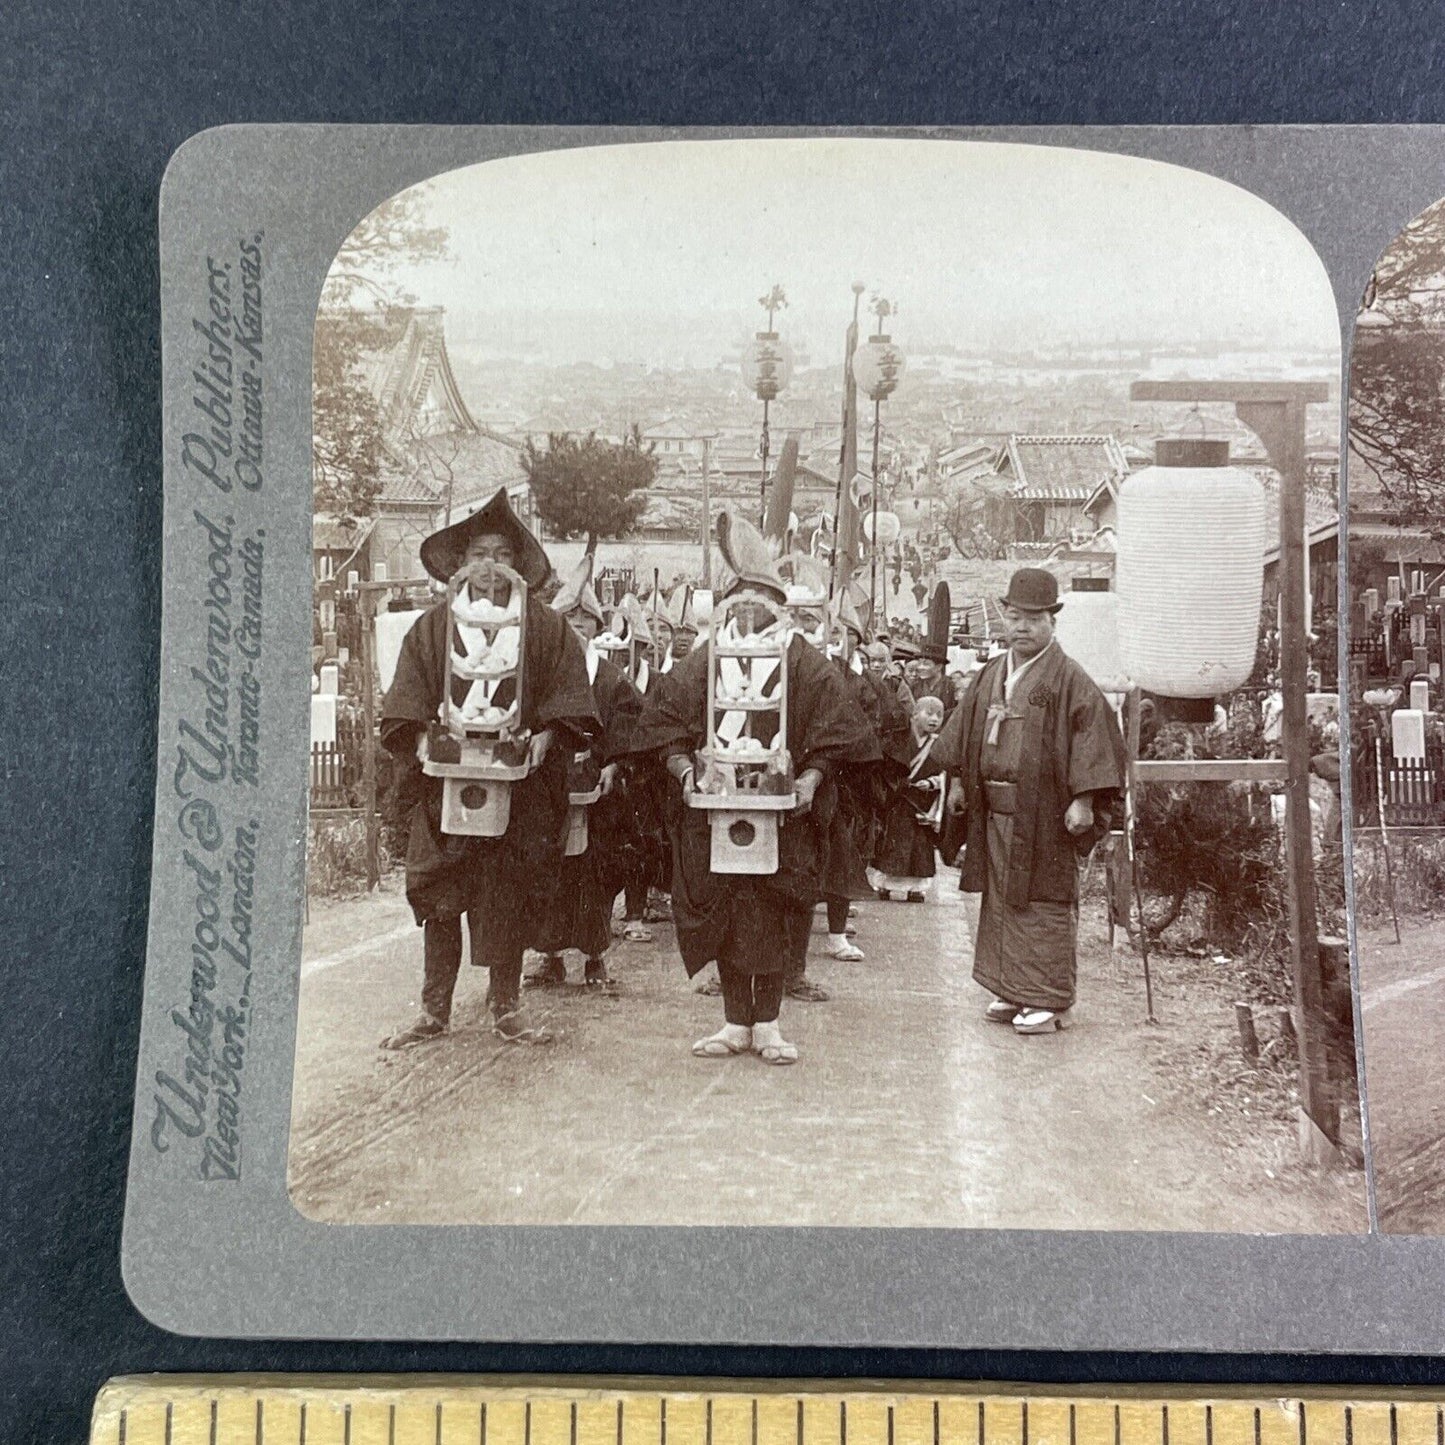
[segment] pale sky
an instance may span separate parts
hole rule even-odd
[[[663,142],[586,148],[494,161],[448,173],[423,184],[429,220],[451,232],[451,259],[402,270],[396,277],[424,303],[447,307],[449,334],[480,350],[566,360],[714,363],[765,320],[755,300],[778,281],[789,295],[778,329],[811,349],[815,363],[840,348],[857,279],[898,304],[892,332],[903,345],[951,342],[964,348],[1143,337],[1164,349],[1245,329],[1288,350],[1338,348],[1336,309],[1324,268],[1303,236],[1268,204],[1224,181],[1162,163],[1086,151],[999,143],[867,138]]]

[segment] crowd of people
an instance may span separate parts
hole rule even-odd
[[[825,579],[737,515],[723,514],[717,531],[724,578],[714,597],[741,631],[772,629],[788,705],[779,721],[790,809],[781,815],[775,865],[764,871],[721,871],[713,858],[709,809],[696,805],[714,770],[705,750],[716,709],[707,628],[686,585],[651,603],[653,619],[666,618],[667,646],[636,647],[644,611],[606,613],[592,584],[590,556],[564,581],[500,490],[482,509],[426,539],[420,559],[447,592],[408,632],[382,708],[380,742],[397,759],[397,807],[407,823],[406,895],[424,935],[421,1015],[383,1041],[383,1048],[408,1048],[446,1035],[466,937],[472,963],[489,969],[488,1005],[495,1033],[513,1043],[547,1042],[522,1011],[522,988],[565,985],[567,950],[582,953],[585,985],[613,988],[609,959],[619,910],[623,943],[650,939],[649,923],[670,916],[684,970],[722,998],[723,1026],[690,1046],[699,1059],[752,1055],[770,1065],[796,1063],[799,1049],[782,1032],[783,1000],[827,1001],[805,970],[816,911],[825,909],[829,955],[861,962],[852,919],[862,899],[925,903],[940,866],[958,867],[961,888],[982,895],[973,974],[992,995],[984,1016],[1028,1036],[1062,1028],[1075,998],[1079,863],[1120,816],[1126,752],[1112,707],[1052,635],[1061,603],[1053,574],[1022,567],[1000,600],[1006,636],[961,652],[948,635],[947,607],[919,642],[869,625],[865,596]],[[505,830],[489,837],[447,829],[441,780],[426,763],[458,721],[477,715],[465,662],[479,645],[476,619],[513,604],[511,576],[525,583],[517,674],[486,694],[530,764],[511,787]],[[588,790],[585,848],[566,847],[579,781]],[[736,732],[754,728],[763,713],[735,713]]]

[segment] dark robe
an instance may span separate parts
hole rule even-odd
[[[791,939],[821,898],[827,836],[836,802],[835,774],[841,766],[869,759],[873,745],[868,724],[846,686],[840,670],[799,637],[794,637],[786,656],[788,698],[787,743],[796,776],[813,767],[824,775],[809,813],[780,818],[779,870],[773,875],[715,875],[710,871],[711,829],[708,811],[686,806],[679,786],[669,778],[665,809],[672,850],[672,903],[682,959],[690,977],[715,960],[749,974],[783,972]],[[637,743],[666,757],[694,754],[706,741],[708,653],[703,646],[675,666],[646,696]]]
[[[536,948],[551,955],[572,947],[581,950],[587,958],[598,958],[610,947],[613,904],[625,881],[625,846],[630,827],[631,808],[626,797],[626,782],[620,773],[611,791],[588,807],[588,845],[582,853],[562,859],[557,892],[547,913]],[[574,772],[580,768],[578,792],[591,791],[601,767],[622,763],[634,750],[635,729],[643,698],[627,675],[607,659],[599,658],[591,690],[601,729],[582,758],[574,759]]]
[[[912,751],[906,770],[893,772],[874,856],[874,867],[885,876],[879,886],[887,886],[887,880],[923,881],[935,875],[939,831],[922,818],[932,809],[942,787],[943,768],[935,756],[936,737],[929,742],[927,754],[919,759],[924,745],[913,736],[910,728],[909,739]]]
[[[418,923],[468,914],[489,920],[477,949],[478,931],[473,929],[473,964],[490,967],[496,961],[519,957],[522,949],[535,945],[539,925],[559,876],[567,830],[569,764],[572,755],[598,728],[581,641],[560,615],[528,595],[520,722],[532,730],[552,729],[553,742],[542,765],[512,787],[509,827],[500,838],[461,837],[441,833],[442,781],[425,776],[415,756],[417,734],[439,717],[447,649],[458,635],[447,602],[439,602],[421,616],[403,641],[393,681],[382,703],[381,742],[398,759],[399,787],[409,800],[406,893]],[[471,683],[453,675],[453,702],[461,704]],[[497,691],[498,706],[510,703],[509,681]]]
[[[870,755],[837,770],[837,804],[829,827],[823,883],[824,897],[858,899],[875,896],[867,878],[867,864],[873,856],[881,818],[886,802],[882,772],[885,743],[908,729],[908,720],[893,691],[867,670],[857,673],[838,662],[849,694],[867,721],[871,739]]]
[[[1121,814],[1127,755],[1114,713],[1096,683],[1054,643],[1021,676],[1007,705],[1002,699],[1009,654],[994,659],[983,669],[938,738],[933,751],[938,763],[961,774],[966,797],[965,840],[960,887],[983,895],[974,964],[974,978],[999,997],[1020,1006],[1063,1010],[1074,1004],[1079,863]],[[1095,825],[1077,838],[1068,833],[1063,819],[1073,798],[1091,796]]]

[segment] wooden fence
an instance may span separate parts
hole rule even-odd
[[[1391,827],[1445,827],[1445,742],[1430,740],[1423,759],[1393,758],[1387,750],[1383,751],[1385,823]],[[1352,779],[1352,800],[1356,826],[1377,828],[1380,823],[1380,783],[1373,744],[1367,742],[1356,755]]]
[[[337,737],[335,743],[312,743],[311,752],[310,787],[310,807],[313,812],[342,809],[352,809],[362,806],[362,788],[364,749],[364,727],[358,722],[338,720]]]

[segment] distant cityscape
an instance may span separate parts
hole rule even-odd
[[[418,576],[419,540],[447,518],[465,514],[502,485],[530,516],[523,450],[560,434],[621,438],[638,429],[656,457],[657,475],[635,537],[605,546],[601,556],[655,565],[638,550],[665,546],[672,571],[682,548],[701,541],[704,471],[711,505],[758,508],[763,488],[762,406],[743,380],[739,349],[705,366],[504,358],[465,331],[458,339],[443,307],[395,308],[384,347],[353,362],[378,403],[387,440],[387,475],[372,518],[343,524],[319,515],[313,532],[318,580],[350,569],[395,578]],[[929,578],[955,572],[961,556],[954,517],[976,500],[999,558],[1111,554],[1114,499],[1127,473],[1149,464],[1158,438],[1197,432],[1230,439],[1233,459],[1274,482],[1258,440],[1228,408],[1131,402],[1129,388],[1138,379],[1324,380],[1336,384],[1339,357],[1331,350],[1287,351],[1256,345],[1149,346],[1132,342],[1090,346],[1065,340],[1023,351],[944,348],[909,354],[903,380],[878,413],[879,490],[900,520],[903,542],[920,549]],[[796,444],[792,506],[803,524],[834,512],[843,454],[843,335],[835,359],[797,352],[790,384],[770,406],[768,472],[773,473],[788,442]],[[1309,409],[1310,546],[1334,547],[1337,530],[1340,413],[1338,400]],[[860,400],[855,479],[872,477],[873,407]],[[951,550],[955,561],[940,572],[931,563]]]

